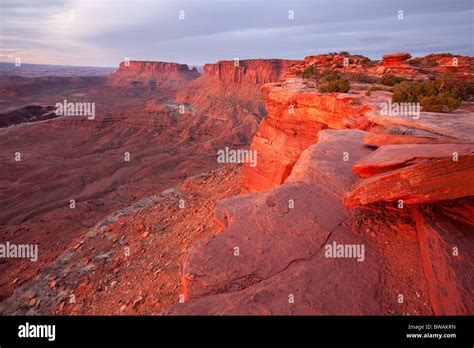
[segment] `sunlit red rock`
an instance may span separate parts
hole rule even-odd
[[[97,103],[97,119],[61,118],[31,125],[24,124],[0,130],[0,145],[7,155],[21,150],[24,162],[5,161],[0,197],[5,202],[1,221],[4,237],[13,240],[33,239],[42,245],[42,258],[34,265],[1,263],[0,306],[1,314],[173,314],[398,315],[469,314],[474,312],[471,292],[473,204],[472,148],[457,143],[471,143],[473,131],[472,104],[467,103],[451,114],[422,113],[418,121],[410,117],[386,117],[377,114],[377,91],[369,98],[356,82],[348,94],[319,94],[311,81],[305,84],[293,75],[312,64],[320,69],[337,69],[362,79],[390,72],[410,78],[430,78],[450,69],[469,78],[472,59],[460,59],[456,69],[448,65],[457,57],[443,56],[417,60],[399,57],[376,61],[342,53],[306,57],[304,61],[268,60],[240,61],[242,69],[236,69],[233,61],[208,65],[202,76],[182,64],[136,62],[105,78],[0,79],[0,92],[9,108],[39,101],[52,105],[59,100],[87,98]],[[252,148],[258,150],[257,168],[246,167],[243,180],[240,166],[223,166],[217,170],[215,151],[224,147],[247,148],[253,137]],[[365,245],[364,260],[327,258],[324,252],[325,245],[335,243]],[[77,199],[78,208],[72,212],[68,205],[71,195]],[[80,303],[70,304],[66,297],[72,290]],[[130,150],[132,160],[124,166],[123,153]],[[244,181],[247,191],[264,191],[239,196]],[[282,82],[263,86],[261,94],[259,84],[284,78]],[[459,151],[459,162],[452,161],[452,149]],[[124,256],[124,246],[129,246],[134,257]],[[415,147],[419,142],[443,147]],[[177,207],[182,197],[186,203],[185,210]],[[361,180],[353,169],[361,174],[374,176]],[[398,209],[398,198],[408,204]],[[388,145],[400,146],[394,153]],[[362,129],[379,133],[375,137]],[[186,303],[178,303],[184,293]]]
[[[258,315],[392,314],[407,311],[413,313],[431,313],[426,297],[427,286],[423,277],[414,224],[407,212],[389,210],[381,206],[377,207],[380,216],[371,210],[353,210],[345,208],[341,201],[344,193],[357,178],[351,171],[351,166],[372,151],[362,143],[365,132],[355,130],[324,130],[319,133],[319,142],[304,151],[285,183],[268,191],[235,197],[219,202],[216,213],[224,232],[197,244],[186,257],[183,267],[182,286],[187,301],[175,305],[167,314]],[[335,242],[343,244],[359,244],[365,247],[365,260],[331,258],[325,253],[327,245]],[[404,292],[406,305],[398,305],[396,293]],[[341,154],[347,150],[351,153],[349,161],[343,161]],[[386,222],[398,223],[396,230]],[[291,199],[295,206],[289,205]]]
[[[402,64],[407,60],[411,58],[411,55],[408,53],[398,52],[400,53],[395,53],[384,55],[383,58],[382,65],[385,66],[398,66]]]
[[[239,83],[260,84],[279,81],[290,66],[301,61],[293,60],[271,59],[254,59],[250,60],[220,61],[213,64],[205,64],[203,68],[203,74],[207,76],[211,76],[214,80],[229,83]]]
[[[316,88],[308,87],[297,80],[271,84],[267,84],[262,87],[262,92],[268,113],[268,117],[261,122],[252,143],[252,149],[257,151],[258,159],[256,167],[245,166],[244,187],[249,191],[259,191],[280,185],[288,176],[302,151],[318,140],[317,135],[319,131],[326,128],[339,129],[350,128],[367,129],[368,123],[363,114],[371,107],[359,103],[360,96],[345,94],[320,94]]]
[[[463,105],[452,113],[443,113],[421,112],[419,118],[412,115],[384,115],[378,110],[374,108],[365,115],[372,123],[384,126],[399,125],[429,132],[443,136],[468,141],[474,141],[474,120],[473,113],[469,105]]]
[[[432,137],[414,136],[408,135],[386,134],[373,134],[367,136],[364,140],[365,144],[378,147],[386,145],[416,144],[454,144],[465,143],[468,141],[465,141],[453,138],[443,137]]]
[[[358,162],[352,168],[353,172],[363,177],[368,177],[377,174],[383,173],[395,169],[420,162],[427,159],[431,159],[450,158],[454,160],[459,156],[474,152],[474,144],[402,144],[398,145],[388,145],[380,147],[369,155]]]
[[[401,199],[405,204],[413,204],[428,203],[470,196],[474,196],[474,153],[460,155],[457,161],[454,161],[452,156],[439,159],[430,159],[411,165],[380,174],[375,175],[357,182],[345,195],[343,201],[346,206],[354,207],[380,201],[389,202]]]

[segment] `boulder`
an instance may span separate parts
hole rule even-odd
[[[403,63],[405,61],[411,58],[411,55],[408,53],[398,52],[400,53],[395,53],[384,55],[382,64],[385,66],[399,65]]]

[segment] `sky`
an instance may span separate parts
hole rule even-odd
[[[24,63],[116,67],[123,59],[166,61],[198,65],[224,60],[258,58],[278,58],[301,59],[306,56],[330,52],[348,51],[352,54],[362,54],[374,59],[380,59],[383,54],[398,52],[410,52],[414,56],[445,52],[473,56],[474,0],[246,0],[37,0],[0,0],[0,61],[13,63],[17,57]]]

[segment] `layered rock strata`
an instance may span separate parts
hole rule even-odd
[[[203,68],[203,75],[212,77],[216,81],[228,83],[236,83],[261,84],[279,81],[290,66],[299,62],[301,62],[297,60],[269,59],[254,59],[250,60],[220,61],[214,64],[205,64]]]

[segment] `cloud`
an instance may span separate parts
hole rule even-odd
[[[420,0],[416,1],[398,0],[221,0],[182,1],[178,0],[117,0],[35,0],[1,0],[0,46],[1,60],[14,61],[15,57],[21,57],[24,63],[37,63],[116,66],[123,58],[174,61],[193,64],[202,64],[222,59],[283,57],[300,59],[305,55],[344,50],[377,58],[384,53],[403,50],[418,54],[447,51],[472,55],[473,12],[471,0]],[[403,21],[397,18],[400,9],[404,14]],[[294,11],[294,19],[289,19],[289,10]],[[184,11],[184,20],[179,18],[180,11]]]

